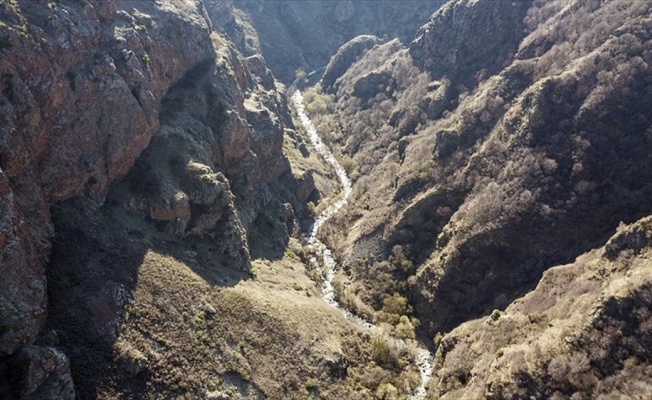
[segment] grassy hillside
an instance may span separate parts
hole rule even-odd
[[[309,278],[315,272],[305,270],[309,253],[293,238],[283,257],[275,260],[253,259],[251,273],[243,272],[224,263],[210,251],[210,242],[194,242],[190,246],[171,235],[160,232],[138,216],[108,206],[91,214],[83,212],[78,201],[60,205],[54,212],[59,224],[49,277],[51,301],[46,338],[70,355],[76,392],[79,398],[168,398],[280,399],[331,398],[365,399],[385,390],[403,396],[418,380],[417,368],[409,363],[410,349],[396,349],[384,338],[377,338],[346,320],[341,313],[320,300],[316,282]]]

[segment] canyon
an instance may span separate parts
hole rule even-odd
[[[652,162],[651,118],[652,5],[641,1],[508,1],[470,0],[386,2],[356,1],[319,2],[247,0],[0,0],[0,397],[9,399],[138,398],[272,399],[645,398],[652,396],[650,286]]]

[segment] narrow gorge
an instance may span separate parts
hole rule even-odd
[[[652,2],[642,1],[562,0],[494,1],[490,0],[320,1],[280,0],[0,0],[0,398],[9,400],[134,399],[277,400],[652,399],[652,84]]]
[[[322,258],[321,263],[316,257],[309,260],[318,270],[323,278],[323,284],[321,290],[321,296],[328,304],[342,312],[346,318],[371,331],[376,335],[383,336],[388,334],[383,329],[365,320],[346,309],[336,300],[333,285],[337,264],[332,254],[332,250],[318,240],[319,228],[324,224],[346,205],[348,197],[351,193],[351,182],[344,169],[321,139],[309,117],[305,114],[303,100],[300,90],[295,85],[292,97],[297,114],[309,137],[313,147],[317,152],[334,170],[341,186],[341,198],[327,208],[318,215],[308,237],[308,241],[311,250],[315,251],[316,255]],[[432,375],[433,363],[433,355],[424,344],[408,343],[401,339],[391,338],[395,346],[408,347],[413,354],[415,362],[419,369],[420,377],[419,385],[412,392],[408,398],[410,400],[421,400],[425,398],[426,392],[426,386]]]

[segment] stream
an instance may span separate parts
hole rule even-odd
[[[323,243],[317,237],[321,227],[343,207],[347,204],[347,200],[352,190],[352,184],[345,170],[319,136],[312,122],[305,112],[302,95],[295,82],[292,99],[299,118],[307,133],[314,149],[324,160],[334,168],[342,189],[341,198],[318,215],[307,238],[309,244],[314,250],[317,255],[321,255],[322,259],[321,265],[315,256],[310,261],[320,272],[323,278],[321,293],[322,299],[338,310],[349,320],[380,335],[385,335],[384,331],[377,326],[353,314],[346,309],[336,300],[333,285],[337,264],[332,255],[332,251]],[[423,400],[426,395],[425,386],[432,376],[433,368],[433,354],[422,344],[417,344],[415,350],[415,361],[420,373],[420,383],[409,396],[407,400]],[[397,347],[404,347],[415,346],[399,338],[389,337],[388,340]]]

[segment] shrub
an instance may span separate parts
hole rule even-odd
[[[403,339],[415,339],[416,335],[415,334],[415,330],[414,326],[407,316],[403,315],[399,318],[399,322],[396,326],[394,331],[396,336]]]
[[[10,42],[8,37],[0,37],[0,50],[6,49],[11,47],[12,46]]]
[[[398,391],[396,387],[390,383],[383,383],[378,386],[376,393],[376,397],[380,399],[389,400],[393,400],[398,399]]]
[[[412,308],[406,298],[402,296],[398,293],[394,293],[393,295],[383,300],[383,311],[387,313],[399,315],[406,315],[412,312]]]
[[[365,372],[361,378],[363,386],[367,387],[368,389],[375,390],[382,385],[387,383],[391,380],[392,376],[390,372],[384,369],[377,365],[372,364],[367,368]]]
[[[307,84],[308,82],[308,76],[306,72],[303,68],[300,68],[295,71],[295,77],[299,86],[303,86]]]
[[[384,368],[395,368],[399,366],[399,355],[397,349],[388,340],[387,336],[383,334],[377,334],[372,339],[372,360]]]
[[[441,332],[437,332],[437,333],[433,339],[433,342],[435,346],[435,348],[439,348],[444,338],[444,336]]]

